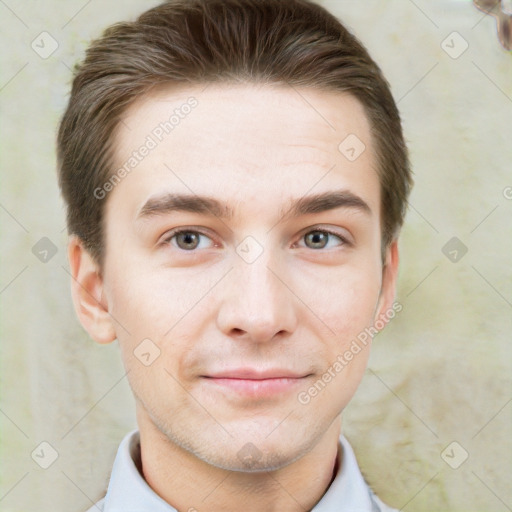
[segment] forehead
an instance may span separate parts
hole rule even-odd
[[[124,191],[132,196],[136,193],[139,205],[154,193],[177,189],[181,192],[215,195],[247,205],[253,200],[261,203],[304,194],[309,190],[317,193],[334,188],[346,188],[361,196],[369,203],[379,203],[379,185],[369,123],[361,104],[350,95],[307,88],[251,84],[210,84],[183,88],[161,88],[138,100],[126,111],[115,137],[116,170],[124,166],[126,178],[111,193],[118,196]]]

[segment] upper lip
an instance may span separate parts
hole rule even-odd
[[[224,378],[256,380],[283,378],[301,378],[306,376],[307,374],[294,371],[288,369],[276,368],[261,370],[262,369],[246,368],[237,368],[239,369],[224,370],[219,372],[206,375],[204,376],[211,378]]]

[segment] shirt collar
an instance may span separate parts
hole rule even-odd
[[[119,447],[112,471],[107,494],[104,500],[103,512],[177,512],[174,508],[168,504],[151,489],[139,472],[137,464],[140,459],[140,443],[138,430],[134,430],[125,436]],[[383,510],[391,510],[386,507],[382,508],[376,503],[383,505],[373,494],[362,477],[353,450],[345,437],[341,435],[339,440],[342,450],[338,450],[338,473],[324,495],[311,512],[338,512],[343,505],[343,509],[352,512],[371,512]]]

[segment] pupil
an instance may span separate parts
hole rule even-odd
[[[185,243],[183,244],[190,247],[186,247],[187,249],[191,248],[191,244],[193,246],[197,245],[197,237],[198,236],[193,233],[188,232],[181,235],[182,242]]]
[[[320,232],[321,231],[316,231],[309,235],[311,241],[314,245],[323,247],[325,244],[327,237],[326,233]]]

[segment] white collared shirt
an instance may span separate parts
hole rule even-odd
[[[125,436],[119,447],[113,468],[106,496],[87,511],[90,512],[178,512],[174,508],[157,495],[146,482],[139,472],[135,460],[140,459],[140,442],[138,430],[134,430]],[[335,478],[321,499],[310,512],[398,512],[386,505],[375,496],[362,477],[353,450],[345,437],[341,434],[340,443],[343,449],[338,451],[338,465],[339,469]]]

